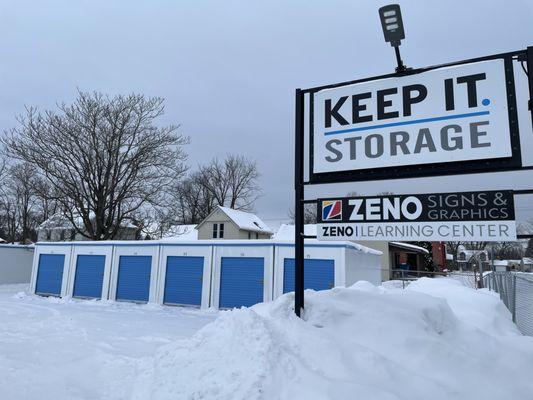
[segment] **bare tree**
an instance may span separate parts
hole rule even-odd
[[[306,224],[316,224],[317,222],[317,205],[315,204],[305,204],[304,207],[304,212],[303,223]],[[288,215],[292,222],[294,223],[295,219],[295,213],[294,209],[290,209],[288,213]]]
[[[498,242],[494,244],[494,254],[495,258],[502,260],[507,259],[521,259],[524,254],[524,248],[521,242]]]
[[[16,200],[12,197],[3,192],[0,198],[0,225],[2,228],[2,232],[6,241],[13,243],[18,240],[19,228],[19,220],[17,217],[17,211]]]
[[[529,257],[533,257],[533,240],[531,237],[528,241],[528,243],[524,253],[524,256]]]
[[[49,181],[41,176],[37,176],[34,182],[35,195],[37,206],[39,210],[40,215],[39,220],[44,221],[48,219],[53,215],[60,211],[60,205],[57,199],[60,196],[54,192],[54,188]]]
[[[180,223],[187,224],[196,224],[200,222],[211,213],[216,204],[225,205],[217,200],[214,195],[213,185],[206,181],[206,174],[201,172],[195,172],[178,184],[173,191],[175,202],[174,202],[176,209],[174,213]]]
[[[35,108],[27,108],[25,115],[18,118],[19,125],[5,134],[2,140],[9,155],[17,159],[33,164],[50,184],[56,200],[75,230],[82,235],[94,240],[114,238],[122,222],[129,219],[140,208],[157,202],[173,180],[185,172],[183,147],[189,139],[179,134],[176,126],[156,127],[154,121],[164,113],[163,98],[147,98],[142,95],[115,96],[111,98],[98,93],[80,93],[72,105],[60,104],[57,111],[38,112]]]
[[[30,163],[25,162],[10,167],[7,185],[8,196],[10,196],[15,206],[15,214],[18,221],[21,231],[20,241],[23,242],[31,238],[31,231],[36,228],[37,222],[35,216],[36,212],[35,207],[35,182],[37,174],[36,168]]]
[[[457,259],[459,247],[464,245],[464,242],[456,241],[450,241],[446,242],[446,248],[448,253],[452,255],[453,259],[453,269],[457,270],[459,268]]]
[[[213,159],[209,164],[200,167],[199,175],[196,179],[200,181],[203,186],[210,194],[214,200],[215,204],[235,209],[247,211],[251,210],[254,204],[261,192],[259,187],[257,181],[260,176],[255,162],[242,156],[229,155],[222,162],[217,159]]]

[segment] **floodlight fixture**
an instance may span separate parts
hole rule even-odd
[[[398,67],[397,65],[396,72],[402,72],[407,69],[403,63],[400,54],[399,47],[401,44],[401,40],[405,39],[405,35],[403,23],[400,6],[397,4],[391,4],[382,7],[379,9],[379,13],[384,36],[386,42],[390,43],[393,48],[394,46]]]

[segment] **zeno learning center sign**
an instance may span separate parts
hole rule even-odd
[[[318,199],[318,216],[317,238],[323,240],[394,241],[398,240],[415,241],[511,241],[516,240],[516,232],[513,191],[487,191],[479,192],[397,195],[362,197],[351,197],[335,199]]]

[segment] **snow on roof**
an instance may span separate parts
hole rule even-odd
[[[197,225],[193,224],[191,225],[176,225],[172,226],[169,230],[164,236],[162,240],[163,242],[186,241],[193,241],[198,240],[198,231],[195,229]]]
[[[508,260],[495,260],[493,261],[494,265],[505,266],[509,265],[508,264]]]
[[[274,242],[279,241],[283,241],[294,242],[295,230],[295,226],[291,224],[282,224],[278,230],[273,236],[271,240]],[[332,245],[336,243],[340,243],[345,244],[351,246],[356,249],[365,253],[370,254],[382,255],[382,252],[362,245],[358,243],[350,241],[333,241],[321,242],[315,239],[306,239],[305,242],[308,243],[326,243]],[[314,224],[305,224],[304,227],[304,234],[306,235],[315,236],[317,232],[317,226]]]
[[[271,234],[273,233],[271,229],[255,214],[241,211],[225,207],[219,206],[217,207],[228,216],[239,228],[243,230],[262,233]]]
[[[282,224],[272,238],[274,240],[294,240],[295,230],[295,226],[291,224]],[[317,226],[314,224],[305,224],[304,227],[304,235],[316,236],[317,232]]]
[[[453,260],[453,256],[452,254],[448,254],[447,252],[446,256],[446,260]]]
[[[390,242],[391,245],[402,248],[407,249],[413,250],[424,253],[429,254],[429,251],[426,249],[422,247],[407,243],[401,242]]]

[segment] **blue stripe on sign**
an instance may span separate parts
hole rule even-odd
[[[204,257],[180,256],[167,256],[167,265],[165,281],[164,300],[164,304],[193,305],[201,305],[202,289],[203,275]]]
[[[231,308],[245,306],[247,307],[263,301],[264,258],[255,257],[221,257],[220,291],[219,308]]]
[[[145,302],[149,300],[150,281],[151,271],[151,266],[152,256],[120,256],[119,261],[119,266],[116,299],[121,300]]]
[[[40,254],[39,259],[38,269],[35,292],[36,294],[60,296],[63,276],[63,271],[65,255],[61,254]]]
[[[73,294],[73,297],[90,298],[95,298],[100,299],[102,296],[102,290],[105,266],[105,255],[77,255],[76,271]]]
[[[385,128],[390,127],[409,125],[446,120],[467,118],[471,117],[487,115],[491,113],[488,111],[483,111],[479,112],[475,112],[471,113],[459,114],[437,117],[427,118],[414,120],[370,126],[340,130],[325,132],[324,134],[325,136],[348,133],[355,132]]]
[[[304,289],[323,290],[331,289],[334,285],[334,260],[324,259],[305,259],[304,264]],[[284,258],[283,293],[286,293],[294,291],[295,276],[295,260],[292,258]]]

